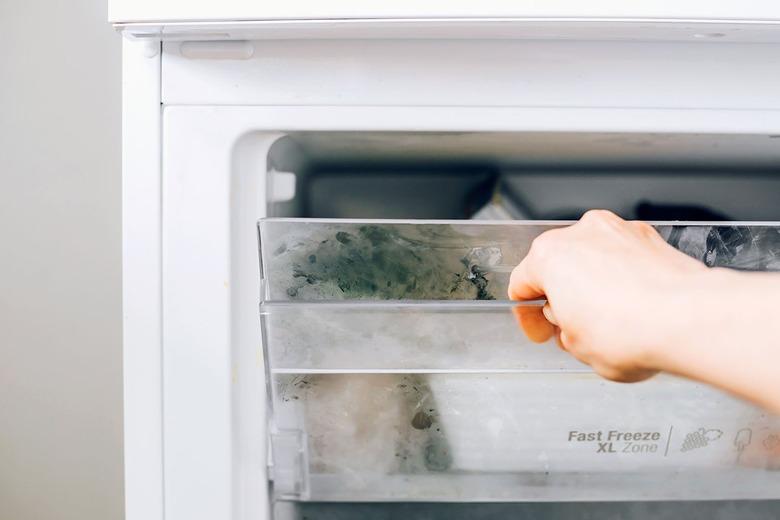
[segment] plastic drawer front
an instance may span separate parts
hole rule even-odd
[[[541,501],[780,498],[780,422],[755,408],[705,386],[667,376],[631,386],[605,381],[551,344],[537,345],[526,339],[517,324],[518,316],[542,304],[538,301],[520,305],[505,300],[510,269],[525,255],[533,237],[556,224],[506,223],[267,220],[260,223],[264,302],[261,307],[267,378],[271,400],[270,438],[274,495],[278,499],[321,501]],[[678,248],[710,264],[760,270],[780,269],[780,228],[770,225],[678,225],[658,226],[663,236]]]

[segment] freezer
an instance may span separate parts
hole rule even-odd
[[[230,2],[111,2],[110,18],[125,37],[123,48],[123,241],[126,510],[128,520],[425,518],[633,516],[775,517],[777,492],[775,419],[718,391],[668,376],[627,387],[604,381],[553,346],[531,344],[516,323],[523,312],[537,312],[540,302],[515,304],[505,299],[507,276],[534,236],[598,206],[630,218],[655,221],[667,240],[702,261],[742,269],[775,270],[780,171],[780,13],[773,2],[758,0],[737,4],[702,2],[559,2],[540,4],[405,2],[388,5]]]

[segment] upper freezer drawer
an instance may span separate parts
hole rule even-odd
[[[262,297],[261,314],[269,400],[270,471],[275,499],[314,501],[486,501],[779,498],[778,421],[755,408],[701,385],[665,376],[631,386],[606,382],[551,344],[537,345],[521,334],[517,323],[540,312],[540,303],[514,304],[505,298],[509,271],[528,250],[530,241],[552,224],[392,221],[261,220]],[[669,243],[710,264],[753,269],[779,269],[780,229],[773,225],[677,225],[658,228]]]

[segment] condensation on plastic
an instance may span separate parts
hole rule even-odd
[[[398,371],[432,372],[447,370],[470,371],[586,371],[586,367],[555,347],[553,340],[541,345],[532,342],[519,332],[518,321],[512,311],[513,307],[538,308],[541,304],[515,305],[509,302],[385,302],[367,301],[360,303],[349,302],[329,303],[280,303],[263,305],[261,317],[265,326],[268,362],[275,371],[287,370]]]

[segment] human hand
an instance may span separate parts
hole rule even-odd
[[[515,301],[546,297],[548,302],[542,309],[518,305],[514,313],[531,341],[542,342],[555,336],[560,346],[607,379],[629,382],[647,379],[660,369],[658,350],[672,341],[683,312],[678,306],[685,303],[673,298],[685,288],[690,287],[697,274],[708,272],[707,266],[670,247],[650,225],[642,222],[628,222],[607,210],[588,211],[575,225],[548,231],[535,239],[527,256],[512,272],[508,296]]]

